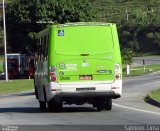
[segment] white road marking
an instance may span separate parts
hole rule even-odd
[[[142,109],[134,108],[122,105],[116,104],[117,103],[113,103],[113,105],[119,107],[132,110],[141,112],[146,113],[155,114],[156,115],[160,115],[160,113],[151,111],[144,110]]]

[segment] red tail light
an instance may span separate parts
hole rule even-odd
[[[116,80],[120,79],[120,75],[121,77],[120,72],[121,74],[120,65],[119,64],[115,64],[115,78]]]
[[[56,75],[56,67],[54,66],[50,66],[50,74],[49,72],[50,76],[50,80],[54,82],[57,80]]]
[[[51,81],[56,81],[56,77],[51,77]]]
[[[120,74],[116,74],[115,77],[116,79],[120,79]]]

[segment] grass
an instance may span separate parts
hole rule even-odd
[[[159,102],[160,102],[160,89],[152,91],[149,95],[150,95],[150,97]]]
[[[130,73],[129,75],[126,75],[126,68],[123,72],[123,76],[138,76],[143,75],[149,73],[155,72],[159,72],[160,70],[160,64],[154,64],[150,65],[146,65],[144,70],[144,66],[140,66],[131,68]]]
[[[34,88],[34,83],[32,79],[30,80],[9,80],[9,82],[1,81],[0,84],[0,95],[5,94],[15,93],[24,91],[31,90]]]
[[[4,56],[0,55],[0,61],[3,61],[4,60]]]
[[[4,56],[0,55],[0,73],[4,72],[3,71],[3,64]]]
[[[3,71],[3,64],[0,64],[0,73],[4,72]]]

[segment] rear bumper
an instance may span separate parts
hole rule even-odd
[[[65,83],[61,84],[55,83],[50,83],[50,88],[51,92],[50,95],[50,99],[54,98],[55,97],[59,97],[65,100],[66,99],[77,99],[82,98],[87,99],[98,98],[103,99],[110,98],[117,99],[115,98],[120,98],[122,93],[122,80],[117,80],[119,81],[110,81],[106,82],[102,81],[94,82],[75,83],[77,82],[71,83]]]
[[[60,93],[55,96],[57,96],[63,99],[72,99],[87,98],[85,99],[89,98],[87,99],[92,98],[103,98],[101,99],[105,98],[103,99],[108,98],[115,98],[113,99],[118,98],[122,97],[118,94],[116,95],[113,91],[111,92],[81,92],[77,93],[77,92],[72,93],[74,92],[70,93],[64,92],[65,93]]]

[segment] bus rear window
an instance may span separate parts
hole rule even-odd
[[[63,29],[57,29],[57,32],[55,42],[55,49],[56,53],[65,54],[71,54],[69,55],[76,54],[80,54],[84,53],[91,54],[101,54],[105,53],[112,52],[114,45],[113,46],[112,32],[110,27],[108,26],[75,26],[73,27],[66,27]]]

